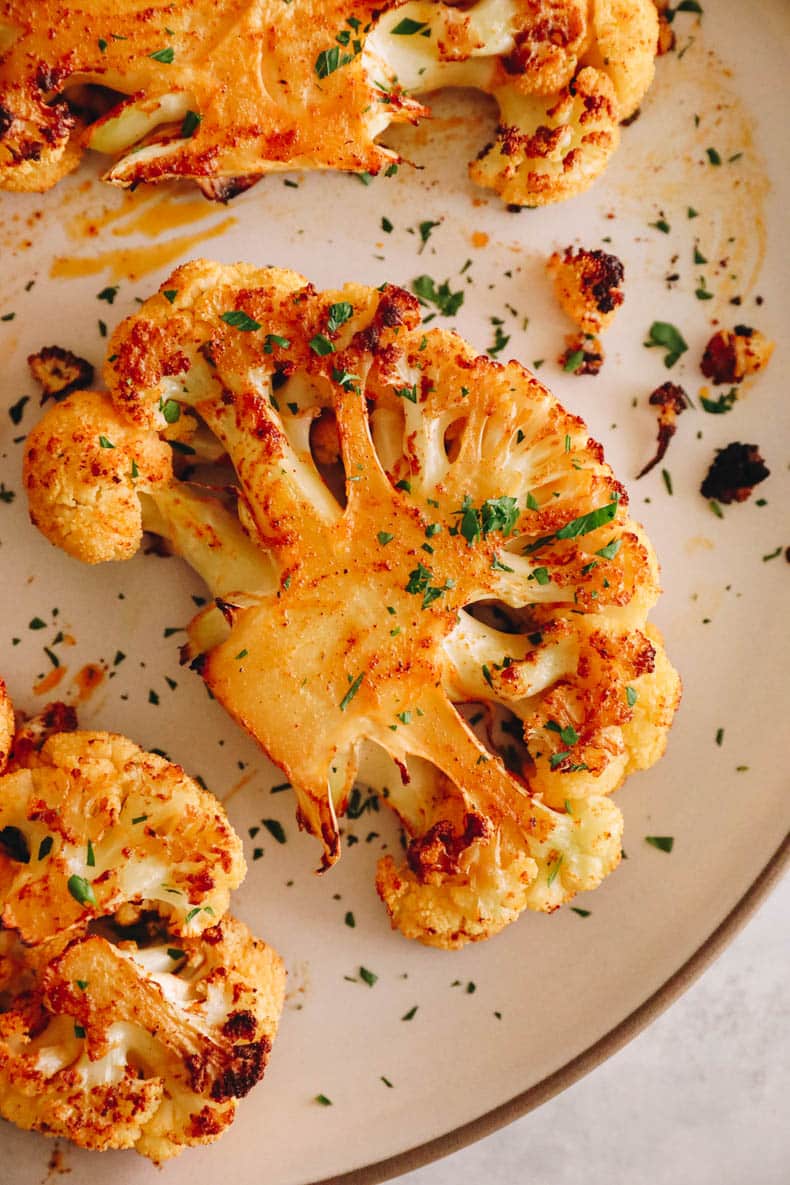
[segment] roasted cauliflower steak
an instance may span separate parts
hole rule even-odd
[[[43,727],[27,724],[16,733],[8,768],[0,770],[0,1116],[24,1128],[67,1138],[87,1149],[133,1148],[157,1162],[217,1138],[233,1120],[237,1103],[264,1074],[283,1003],[284,971],[280,957],[227,913],[228,889],[237,886],[245,872],[240,843],[218,802],[174,765],[119,736],[105,733],[53,730],[52,721],[68,721],[68,712],[48,711]]]
[[[619,140],[619,123],[634,113],[652,80],[659,25],[652,0],[483,0],[461,4],[428,0],[322,0],[227,0],[218,6],[203,0],[151,4],[146,0],[95,0],[88,6],[62,0],[4,0],[0,5],[0,188],[44,191],[75,166],[86,146],[114,157],[104,179],[121,187],[179,177],[194,179],[208,196],[225,200],[270,172],[314,167],[375,174],[398,165],[400,154],[378,142],[391,123],[417,123],[429,113],[420,96],[444,87],[474,88],[493,96],[500,108],[495,137],[470,166],[470,177],[511,204],[537,206],[582,192],[602,171]]]
[[[24,474],[35,522],[50,539],[80,558],[95,559],[98,542],[68,528],[69,510],[94,488],[103,398],[107,425],[122,415],[131,429],[118,445],[123,501],[137,486],[143,526],[160,534],[203,575],[215,599],[193,619],[183,655],[221,703],[284,771],[297,795],[299,822],[322,840],[325,868],[341,854],[340,820],[358,778],[377,789],[400,817],[407,839],[405,861],[382,860],[376,883],[395,927],[425,942],[449,948],[494,934],[527,907],[549,910],[600,881],[620,860],[621,815],[608,796],[632,770],[649,767],[660,756],[679,696],[679,681],[647,616],[659,593],[655,554],[642,529],[627,514],[627,497],[580,419],[566,412],[528,370],[479,356],[455,332],[421,327],[419,304],[411,294],[389,285],[319,292],[294,272],[196,261],[180,268],[112,336],[105,372],[109,395],[74,394],[44,416],[28,437]],[[174,430],[194,472],[148,481],[147,460]],[[84,468],[67,488],[52,477],[52,468],[78,451]],[[140,544],[139,520],[130,518],[130,536],[117,544],[118,559]],[[206,428],[226,452],[232,475],[202,443]]]

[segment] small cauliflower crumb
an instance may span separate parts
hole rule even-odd
[[[549,258],[547,269],[554,282],[556,297],[564,311],[583,333],[598,334],[610,324],[616,311],[623,302],[624,267],[618,257],[598,249],[591,250],[581,247],[575,250],[569,246],[562,255],[556,252]]]
[[[714,459],[700,488],[703,497],[727,504],[746,501],[751,495],[755,486],[763,481],[770,475],[770,471],[765,464],[757,445],[734,442],[721,449],[717,450]]]
[[[638,479],[650,472],[665,456],[670,442],[676,431],[676,419],[689,405],[689,399],[682,387],[667,381],[655,390],[649,397],[649,404],[658,408],[658,436],[656,453],[636,475]]]
[[[566,372],[581,375],[594,376],[598,374],[603,364],[604,358],[603,348],[599,338],[589,333],[579,335],[566,335],[566,348],[558,358],[558,362]]]
[[[28,356],[28,364],[32,377],[42,388],[42,405],[50,398],[61,399],[74,390],[88,388],[94,380],[94,369],[91,363],[70,351],[57,346],[50,346]]]
[[[739,384],[746,376],[759,372],[769,363],[775,344],[759,331],[745,325],[736,325],[733,330],[719,330],[711,337],[706,346],[701,363],[701,372],[715,384]]]

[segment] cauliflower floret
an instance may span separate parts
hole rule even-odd
[[[170,178],[193,177],[207,196],[226,200],[269,172],[310,167],[377,173],[402,159],[378,140],[391,124],[418,121],[430,113],[418,97],[443,87],[472,87],[494,96],[501,110],[496,143],[469,167],[473,178],[516,205],[539,205],[578,193],[601,172],[619,139],[619,123],[633,112],[650,84],[659,32],[652,0],[482,0],[462,5],[431,0],[302,0],[291,8],[277,0],[256,0],[229,8],[188,0],[169,13],[167,31],[147,18],[139,0],[93,0],[89,31],[79,10],[65,0],[8,0],[0,30],[0,186],[43,190],[72,168],[84,145],[117,157],[104,176],[122,187]]]
[[[70,712],[52,704],[41,717],[29,721],[14,737],[11,770],[0,778],[0,1115],[21,1127],[68,1138],[86,1149],[133,1148],[157,1162],[177,1154],[187,1145],[212,1142],[233,1120],[236,1104],[263,1076],[283,1003],[285,970],[278,955],[224,911],[245,870],[240,843],[217,802],[173,765],[110,733],[55,732],[58,720],[71,727]]]
[[[548,259],[547,270],[554,280],[556,297],[563,310],[584,334],[598,334],[610,324],[618,307],[624,302],[623,290],[624,270],[621,260],[601,250],[575,249],[569,246],[561,256],[557,251]]]
[[[0,891],[3,927],[17,931],[26,943],[37,943],[55,933],[117,911],[123,903],[159,903],[175,933],[198,934],[226,912],[230,890],[240,884],[246,872],[241,845],[217,800],[193,781],[179,767],[115,734],[76,731],[49,736],[39,752],[18,745],[10,770],[0,780]]]
[[[236,512],[222,508],[246,539],[245,564],[239,565],[235,535],[228,534],[228,570],[223,570],[224,531],[205,532],[209,487],[197,498],[177,479],[149,496],[158,517],[147,521],[208,578],[214,601],[193,620],[182,658],[201,674],[213,694],[281,767],[297,794],[299,821],[322,840],[325,866],[340,856],[339,825],[363,757],[370,748],[383,750],[403,773],[403,787],[387,796],[421,856],[409,884],[424,883],[433,903],[460,891],[453,871],[427,859],[445,844],[470,865],[463,905],[442,905],[455,920],[417,935],[447,945],[493,932],[527,905],[543,908],[576,891],[583,879],[571,857],[548,898],[535,887],[553,853],[567,850],[564,800],[596,800],[619,785],[631,758],[623,732],[636,707],[629,691],[661,668],[667,703],[676,704],[680,687],[672,667],[656,667],[657,644],[645,635],[645,619],[658,594],[657,566],[651,544],[627,513],[627,498],[581,420],[565,412],[538,381],[515,362],[505,366],[475,354],[455,333],[420,327],[418,302],[402,289],[352,286],[320,294],[300,276],[278,270],[195,262],[180,268],[164,283],[171,297],[154,296],[115,331],[105,372],[114,408],[156,440],[164,401],[175,401],[215,434],[236,472]],[[513,759],[495,736],[493,718],[508,717],[521,745]],[[462,713],[473,703],[492,719],[489,737],[477,735]],[[494,628],[485,617],[492,602],[509,608],[512,629]],[[414,761],[428,762],[431,774],[419,781],[409,772]],[[339,488],[323,475],[327,465],[340,471]],[[602,834],[618,831],[609,812]],[[312,424],[331,423],[313,440]],[[665,733],[670,710],[655,725]]]
[[[101,933],[82,932],[75,938],[56,937],[30,951],[20,945],[0,957],[0,988],[4,963],[15,960],[17,992],[9,991],[0,1016],[0,1115],[21,1127],[67,1138],[88,1149],[133,1148],[158,1163],[181,1152],[186,1146],[213,1142],[233,1120],[238,1101],[263,1077],[283,1003],[284,971],[279,956],[228,915],[198,937],[183,938],[158,917],[128,930],[109,920],[101,924]]]
[[[701,363],[702,373],[716,384],[738,384],[746,377],[763,369],[771,359],[775,344],[759,331],[745,325],[736,325],[734,330],[718,330],[707,343]]]
[[[85,391],[62,400],[28,436],[25,448],[23,478],[29,501],[31,520],[68,553],[90,563],[129,558],[140,548],[143,526],[139,494],[167,484],[172,476],[171,448],[156,436],[144,433],[113,410],[101,393]]]

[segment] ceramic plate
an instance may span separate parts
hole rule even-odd
[[[222,1142],[167,1165],[168,1185],[231,1179],[238,1185],[299,1185],[368,1166],[453,1131],[543,1083],[629,1016],[695,954],[764,870],[787,829],[786,723],[790,702],[787,668],[790,412],[785,380],[788,334],[782,262],[790,186],[783,146],[790,95],[786,58],[790,12],[780,1],[747,4],[704,2],[705,16],[676,15],[678,51],[659,61],[656,81],[606,176],[587,194],[562,206],[512,214],[468,184],[464,165],[487,139],[493,112],[465,94],[440,98],[433,127],[398,133],[398,144],[421,168],[367,184],[346,176],[273,177],[221,209],[188,192],[159,190],[127,197],[98,184],[91,162],[44,198],[2,195],[2,388],[0,540],[0,666],[20,707],[29,711],[56,696],[79,700],[82,725],[126,732],[144,746],[161,748],[216,790],[245,841],[250,870],[235,911],[286,955],[290,975],[287,1007],[269,1071]],[[621,789],[627,859],[599,891],[575,902],[590,914],[528,915],[488,943],[451,954],[423,948],[392,933],[373,886],[375,860],[398,839],[387,812],[367,811],[346,825],[345,856],[329,875],[316,877],[317,845],[297,832],[289,794],[271,792],[280,778],[178,661],[179,633],[202,589],[180,561],[142,554],[127,564],[86,569],[51,547],[28,525],[20,478],[22,439],[37,415],[37,396],[24,362],[29,352],[55,342],[101,364],[105,332],[157,286],[176,262],[199,255],[300,269],[319,286],[390,280],[406,285],[423,273],[465,294],[454,323],[482,351],[494,344],[497,325],[509,339],[502,353],[540,367],[540,376],[568,408],[584,416],[628,490],[661,558],[665,593],[655,615],[686,688],[665,760]],[[626,263],[626,302],[605,339],[606,364],[597,379],[566,374],[556,362],[568,331],[543,270],[548,253],[569,243],[608,247]],[[701,409],[699,359],[714,325],[753,324],[778,342],[774,359],[724,415]],[[716,448],[737,440],[760,445],[772,474],[749,501],[715,514],[698,490]],[[653,453],[657,423],[646,397],[668,377],[684,385],[696,405],[683,415],[663,466],[637,483],[633,476]],[[80,1185],[154,1181],[152,1166],[129,1152],[97,1157],[63,1148],[62,1159]],[[52,1153],[52,1142],[2,1126],[0,1152],[17,1185],[39,1185]],[[642,342],[655,319],[675,323],[690,347],[672,371]],[[265,828],[249,836],[266,819],[280,821],[288,842],[278,844]],[[646,844],[646,835],[674,836],[671,854]],[[372,987],[359,975],[361,965],[378,976]],[[424,245],[419,225],[436,222]]]

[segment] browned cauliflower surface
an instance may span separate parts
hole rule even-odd
[[[402,289],[353,286],[321,294],[294,272],[197,262],[182,267],[113,334],[105,373],[111,395],[77,394],[50,411],[29,439],[25,482],[37,482],[36,522],[57,543],[69,514],[58,482],[38,482],[38,442],[48,439],[48,458],[82,417],[81,398],[110,424],[121,416],[140,444],[124,443],[127,472],[139,447],[146,456],[173,424],[209,427],[233,464],[235,492],[229,500],[227,468],[203,466],[200,486],[165,476],[139,493],[144,521],[202,573],[216,599],[193,620],[184,654],[220,701],[285,772],[297,795],[300,822],[322,840],[325,866],[340,856],[339,819],[358,776],[385,792],[409,836],[405,863],[382,862],[377,885],[394,922],[404,933],[444,947],[494,934],[527,906],[548,910],[601,880],[620,860],[621,815],[608,797],[631,769],[648,767],[660,755],[679,695],[679,681],[646,617],[658,594],[656,561],[649,542],[627,513],[627,499],[581,420],[567,413],[524,368],[477,356],[454,332],[422,329],[417,301]],[[69,550],[79,556],[79,531]]]
[[[624,269],[620,260],[615,256],[598,249],[577,248],[567,247],[562,254],[556,252],[549,258],[547,269],[554,282],[557,299],[564,311],[584,334],[598,334],[609,325],[624,299],[623,289]]]
[[[774,343],[758,330],[746,325],[736,325],[733,330],[719,330],[711,337],[706,346],[701,363],[702,373],[716,384],[738,384],[746,377],[763,369],[769,362],[774,349]]]
[[[212,1142],[232,1122],[237,1103],[263,1075],[277,1027],[284,991],[284,970],[279,956],[226,913],[229,891],[245,874],[241,846],[220,805],[177,767],[111,733],[52,732],[55,721],[69,717],[53,704],[42,719],[25,725],[15,736],[10,767],[0,775],[0,1115],[22,1127],[69,1139],[88,1149],[131,1148],[159,1162],[191,1145]]]
[[[105,733],[76,731],[49,736],[40,751],[28,752],[22,766],[15,760],[3,779],[0,800],[0,833],[15,833],[16,847],[27,859],[7,862],[0,870],[1,924],[18,932],[25,943],[37,943],[63,930],[115,912],[123,903],[160,903],[175,933],[197,934],[227,911],[230,891],[241,883],[246,870],[240,841],[231,828],[220,804],[179,768],[156,754],[146,753],[124,737]]]
[[[122,186],[171,178],[193,178],[210,197],[227,198],[272,171],[315,167],[374,173],[397,164],[399,155],[378,142],[390,123],[417,122],[429,113],[419,96],[442,87],[470,87],[494,95],[500,112],[494,140],[469,167],[472,178],[516,205],[540,205],[579,193],[601,173],[619,140],[619,123],[634,113],[652,79],[659,26],[652,0],[481,0],[463,5],[426,0],[299,0],[230,0],[219,6],[198,0],[157,8],[142,0],[97,0],[87,7],[61,0],[2,0],[0,14],[0,187],[42,191],[72,169],[86,146],[114,156],[105,179]]]

